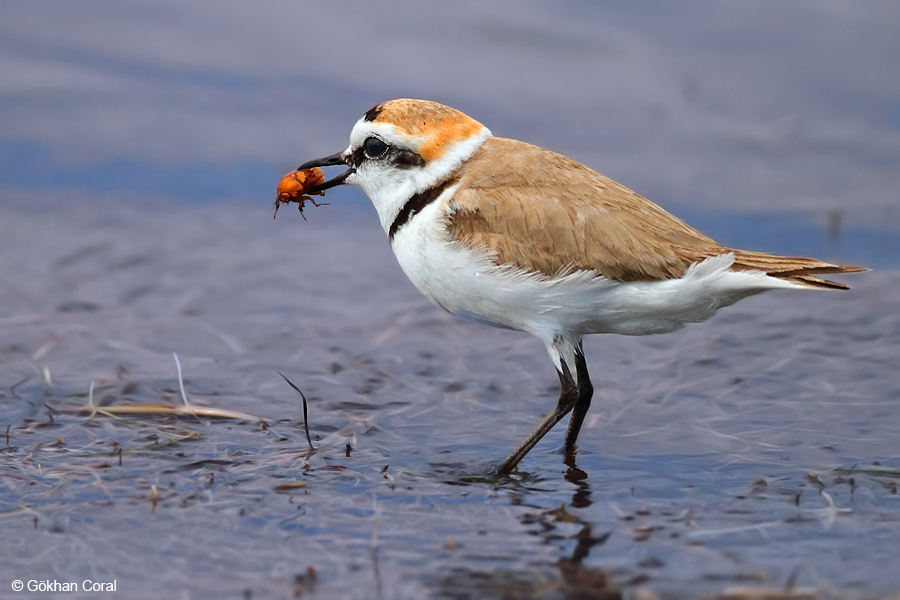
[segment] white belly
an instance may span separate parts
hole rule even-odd
[[[570,337],[593,333],[612,333],[639,335],[674,331],[688,323],[705,321],[719,308],[766,289],[799,287],[761,272],[737,272],[729,270],[734,261],[731,253],[712,258],[692,266],[683,278],[654,282],[621,283],[587,271],[579,271],[560,277],[547,277],[493,264],[489,254],[465,248],[449,240],[444,231],[440,201],[427,206],[395,235],[392,245],[400,265],[409,278],[424,295],[445,309],[462,317],[532,333],[547,342],[557,335]]]

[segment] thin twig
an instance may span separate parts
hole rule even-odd
[[[176,366],[178,378],[179,387],[181,395],[183,401],[186,406],[191,406],[186,394],[183,381],[181,365],[178,357],[177,353],[173,352],[173,355]]]
[[[308,416],[307,399],[301,389],[297,386],[281,372],[277,371],[280,376],[296,391],[301,395],[302,401],[303,412],[305,432],[310,451],[315,451],[311,440],[308,424]]]
[[[95,383],[93,379],[92,379],[89,386],[88,397],[88,401],[87,405],[81,408],[82,411],[89,411],[90,413],[88,416],[89,419],[94,417],[98,412],[96,405],[94,403],[94,391]]]

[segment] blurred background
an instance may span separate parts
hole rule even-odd
[[[377,102],[403,96],[432,99],[459,108],[487,125],[497,135],[522,139],[572,156],[702,226],[712,226],[744,243],[742,229],[779,228],[781,221],[758,221],[758,215],[800,214],[825,232],[838,226],[897,227],[900,221],[900,6],[895,2],[808,1],[599,3],[581,0],[555,2],[353,3],[244,2],[159,0],[151,3],[51,0],[5,3],[0,21],[0,198],[22,195],[51,203],[110,194],[205,202],[236,199],[270,203],[280,175],[302,162],[343,148],[355,119]],[[365,199],[356,190],[341,192],[342,202],[364,205]]]
[[[294,598],[318,585],[327,598],[597,597],[598,582],[651,587],[662,597],[695,597],[734,586],[760,585],[804,597],[868,598],[898,589],[898,575],[885,567],[899,556],[900,406],[900,2],[871,0],[641,1],[398,2],[7,0],[0,5],[0,441],[1,590],[14,579],[117,580],[128,598]],[[530,336],[457,322],[424,299],[399,270],[369,201],[351,185],[328,192],[330,206],[271,214],[279,177],[303,162],[344,149],[354,121],[377,102],[404,96],[435,100],[463,110],[501,136],[517,138],[567,154],[648,197],[726,245],[862,264],[875,270],[841,279],[854,287],[849,293],[768,294],[740,303],[705,324],[665,336],[593,336],[585,344],[597,393],[582,434],[577,467],[565,468],[558,453],[561,426],[527,456],[520,478],[495,484],[482,478],[556,401],[559,383],[540,343]],[[212,419],[112,418],[73,413],[92,399],[102,405],[182,402],[172,354],[180,356],[185,391],[194,403],[268,418],[269,426]],[[286,373],[307,394],[315,455],[307,455],[300,401],[276,372]]]

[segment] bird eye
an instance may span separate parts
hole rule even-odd
[[[369,137],[364,141],[363,146],[365,153],[368,158],[379,158],[387,152],[389,146],[383,141],[376,137]]]

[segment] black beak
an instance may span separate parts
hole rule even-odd
[[[315,167],[322,167],[343,165],[347,164],[342,155],[342,151],[324,158],[311,160],[303,164],[297,168],[298,171],[308,169]],[[343,184],[346,178],[355,173],[355,169],[351,167],[348,170],[334,178],[311,188],[305,193],[316,193]]]

